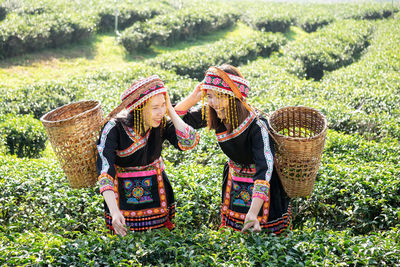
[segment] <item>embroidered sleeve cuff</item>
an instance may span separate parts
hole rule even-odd
[[[185,116],[187,114],[188,110],[183,111],[179,111],[175,110],[178,116],[182,117],[181,118]]]
[[[252,197],[254,198],[256,197],[264,200],[265,201],[269,201],[269,196],[268,198],[270,185],[268,181],[262,180],[256,180],[254,183],[253,193]]]
[[[102,173],[98,178],[100,193],[101,195],[104,191],[109,190],[115,191],[114,190],[114,186],[113,179],[109,174],[105,173]]]
[[[183,132],[176,130],[176,132],[178,140],[178,145],[180,149],[184,150],[188,150],[192,149],[198,144],[199,140],[199,135],[191,126],[187,126]]]

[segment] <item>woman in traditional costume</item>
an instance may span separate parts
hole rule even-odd
[[[244,231],[251,229],[258,232],[264,230],[278,234],[291,227],[291,211],[290,200],[284,190],[275,170],[273,157],[274,153],[273,142],[267,130],[268,125],[267,120],[255,112],[246,102],[250,84],[243,77],[237,68],[225,64],[218,68],[212,67],[207,71],[204,79],[188,97],[174,107],[177,112],[185,121],[196,129],[207,126],[215,131],[218,142],[222,150],[228,157],[228,161],[225,165],[223,173],[221,218],[222,217],[221,227],[227,227]],[[203,98],[203,107],[188,111],[191,107],[198,103]]]
[[[174,194],[170,183],[164,170],[163,160],[161,156],[162,144],[166,139],[176,148],[182,150],[188,150],[196,146],[199,140],[199,135],[176,114],[171,104],[164,83],[155,75],[135,83],[121,95],[121,101],[126,102],[125,114],[107,122],[102,130],[97,146],[98,152],[97,163],[100,191],[104,197],[105,221],[111,232],[120,235],[125,235],[128,229],[132,231],[143,231],[165,227],[171,230],[175,227],[173,221],[175,213]],[[165,119],[167,112],[171,120]]]

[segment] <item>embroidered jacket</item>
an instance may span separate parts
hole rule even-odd
[[[150,129],[143,137],[135,133],[134,129],[126,126],[118,121],[110,120],[104,127],[101,133],[97,146],[98,153],[97,166],[99,176],[100,190],[101,193],[107,190],[113,190],[114,187],[113,180],[116,174],[115,165],[122,167],[135,167],[148,165],[155,161],[161,157],[162,144],[166,139],[176,148],[182,150],[186,150],[194,148],[199,141],[199,136],[193,128],[189,126],[182,132],[176,130],[172,122],[168,121],[164,129],[159,127]]]

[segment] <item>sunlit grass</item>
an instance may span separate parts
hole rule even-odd
[[[97,35],[87,42],[54,49],[49,49],[0,61],[0,87],[4,86],[10,87],[37,82],[43,80],[62,80],[75,75],[79,75],[94,72],[100,69],[106,69],[110,71],[117,71],[122,70],[134,62],[139,62],[169,51],[181,50],[189,47],[201,45],[240,35],[243,36],[250,35],[254,30],[240,22],[239,24],[220,31],[198,37],[196,40],[192,40],[184,41],[172,46],[152,46],[148,51],[139,51],[131,55],[119,44],[115,35],[111,33]]]

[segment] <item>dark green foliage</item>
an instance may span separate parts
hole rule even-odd
[[[12,234],[2,240],[9,246],[3,253],[4,260],[0,263],[4,263],[7,256],[7,263],[14,265],[30,264],[75,265],[85,266],[92,265],[128,266],[145,264],[147,266],[174,265],[205,266],[231,265],[237,266],[318,266],[323,264],[330,265],[367,265],[396,266],[398,262],[397,254],[400,252],[397,246],[400,238],[399,229],[394,229],[385,233],[378,233],[368,236],[355,236],[345,231],[341,232],[308,230],[303,232],[297,231],[285,237],[280,237],[252,234],[244,235],[227,231],[223,232],[204,229],[202,231],[186,229],[178,229],[171,233],[164,231],[154,231],[150,233],[132,233],[124,238],[113,237],[109,236],[103,237],[98,232],[92,232],[73,240],[54,234],[35,232],[27,234]]]
[[[365,3],[355,4],[350,5],[348,8],[337,9],[336,12],[338,17],[344,19],[355,19],[360,20],[364,19],[369,20],[373,20],[386,18],[392,15],[392,12],[399,12],[399,5],[391,5],[393,4],[388,2],[386,3],[375,3],[371,2],[366,4]]]
[[[312,13],[304,16],[296,20],[296,25],[300,26],[303,30],[309,33],[312,32],[316,31],[317,29],[329,24],[334,20],[333,16],[331,16],[324,14],[324,15]]]
[[[291,25],[293,20],[290,16],[283,14],[274,15],[270,14],[265,14],[265,11],[257,11],[252,13],[250,17],[246,17],[243,19],[247,24],[251,26],[255,29],[262,31],[271,32],[284,32],[288,31]]]
[[[249,25],[255,29],[262,31],[273,32],[287,32],[292,24],[296,20],[293,11],[297,9],[293,5],[289,4],[268,2],[268,3],[259,2],[255,2],[251,1],[246,3],[239,4],[238,10],[245,11],[240,19]]]
[[[204,76],[205,71],[211,66],[219,65],[226,63],[237,66],[255,59],[260,56],[265,57],[269,56],[273,51],[277,51],[286,42],[281,34],[261,33],[256,33],[249,36],[221,40],[215,43],[202,46],[194,47],[185,50],[164,54],[148,62],[153,65],[159,65],[161,68],[171,70],[180,75],[184,75],[201,80]]]
[[[66,13],[57,14],[47,13],[37,15],[16,16],[15,14],[9,16],[0,25],[0,58],[10,57],[39,50],[45,48],[56,47],[70,43],[74,43],[89,39],[92,35],[95,25],[94,21],[81,15]]]
[[[119,11],[118,18],[118,30],[123,30],[131,25],[135,22],[140,21],[144,21],[152,18],[157,15],[164,13],[168,11],[171,11],[169,6],[163,3],[158,3],[137,5],[133,5],[130,3],[124,2],[118,6]],[[102,6],[99,13],[99,22],[97,27],[100,32],[112,31],[115,27],[115,3],[109,3]]]
[[[0,2],[0,21],[4,19],[6,16],[7,12],[6,8],[2,2]]]
[[[45,131],[40,121],[34,118],[30,115],[23,116],[8,116],[5,120],[0,123],[0,134],[5,142],[5,144],[7,147],[7,151],[12,155],[16,155],[19,157],[27,157],[32,158],[39,157],[41,153],[44,149],[47,138]]]
[[[373,31],[372,25],[366,22],[350,21],[344,22],[340,21],[324,28],[312,34],[300,42],[294,43],[285,48],[285,53],[289,55],[294,61],[289,71],[296,74],[300,77],[313,78],[317,81],[321,79],[325,71],[331,71],[350,64],[356,60],[369,44],[369,40]]]
[[[75,90],[73,82],[44,82],[25,86],[21,88],[5,88],[0,93],[0,113],[7,114],[9,113],[14,114],[32,114],[37,120],[43,115],[51,110],[75,100],[79,91]]]
[[[93,74],[74,77],[68,80],[56,82],[48,81],[24,86],[20,88],[2,88],[5,90],[0,91],[0,114],[31,114],[38,119],[43,115],[51,110],[68,103],[82,99],[90,99],[101,100],[104,112],[109,112],[119,104],[120,94],[133,83],[137,79],[144,78],[155,74],[159,75],[169,89],[169,94],[172,102],[175,103],[190,90],[195,86],[195,82],[189,79],[181,77],[175,74],[142,64],[136,64],[131,67],[119,72],[101,71]]]
[[[250,99],[257,106],[269,112],[288,105],[303,105],[313,107],[323,112],[327,117],[329,127],[341,132],[352,133],[359,133],[369,139],[378,139],[389,136],[395,138],[400,138],[400,108],[399,104],[400,100],[399,82],[400,74],[399,49],[399,39],[398,22],[389,20],[375,24],[375,31],[370,40],[370,45],[359,60],[350,65],[331,72],[326,72],[324,78],[319,82],[308,80],[300,80],[294,75],[290,74],[285,71],[293,62],[289,56],[285,55],[273,54],[269,59],[259,59],[241,68],[241,72],[247,77],[251,84]]]
[[[139,22],[123,31],[120,38],[122,44],[131,54],[135,51],[148,48],[152,44],[172,45],[178,41],[191,39],[202,34],[208,33],[234,25],[238,16],[228,7],[221,5],[216,5],[211,9],[206,7],[195,10],[191,8],[184,9],[163,15],[158,16],[145,22]]]
[[[0,214],[0,225],[7,225],[12,226],[13,232],[22,232],[26,229],[36,229],[43,232],[61,233],[65,237],[72,237],[76,235],[78,231],[88,230],[99,224],[101,211],[102,207],[101,197],[95,189],[77,190],[72,190],[69,186],[66,179],[55,158],[45,160],[41,159],[37,160],[31,160],[8,157],[0,158],[1,166],[8,165],[7,169],[3,168],[0,169],[0,177],[7,179],[5,180],[0,180],[0,185],[2,192],[0,196],[1,203],[3,204]]]
[[[286,236],[277,237],[270,235],[243,234],[230,231],[216,231],[219,221],[219,207],[222,164],[213,158],[222,152],[216,152],[206,166],[193,163],[191,154],[176,166],[166,161],[166,169],[175,190],[178,208],[176,228],[172,233],[164,230],[145,233],[131,233],[123,238],[106,235],[102,218],[102,199],[95,189],[71,190],[55,159],[27,160],[4,157],[0,157],[0,177],[8,177],[0,180],[0,199],[3,204],[0,214],[0,224],[2,228],[0,262],[17,265],[40,263],[45,264],[108,265],[124,265],[140,264],[152,265],[169,264],[202,265],[232,264],[243,266],[251,264],[287,265],[294,266],[314,265],[324,262],[332,264],[358,264],[397,265],[398,261],[400,235],[397,218],[386,214],[397,214],[399,203],[398,194],[393,194],[388,201],[372,201],[380,196],[371,191],[371,195],[364,191],[358,192],[359,186],[340,188],[346,180],[367,185],[374,180],[399,181],[393,173],[382,174],[379,178],[363,182],[363,174],[358,169],[364,159],[374,161],[368,171],[374,170],[380,172],[379,162],[388,159],[390,165],[398,161],[398,146],[392,143],[382,144],[365,142],[360,138],[330,132],[321,175],[317,182],[313,196],[302,203],[296,219],[295,230]],[[367,231],[368,235],[355,235],[356,231],[365,230],[359,220],[372,226],[390,222],[397,226],[386,225],[383,232]],[[368,212],[380,207],[383,202],[387,206],[375,220],[368,220]],[[195,153],[200,153],[213,150],[207,133],[206,140]],[[333,222],[339,223],[344,227],[345,220],[353,227],[343,231],[329,230],[338,227]],[[390,190],[393,183],[386,184],[381,182],[374,190]],[[340,210],[347,205],[352,208],[345,211]],[[336,208],[332,203],[328,205],[327,201],[334,201]],[[299,229],[302,224],[305,229]],[[163,152],[170,153],[169,149]]]
[[[383,264],[392,265],[398,263],[399,226],[400,182],[396,165],[399,160],[399,145],[394,140],[380,143],[366,141],[359,137],[340,134],[330,131],[322,167],[312,196],[305,200],[298,200],[293,203],[297,205],[294,232],[281,237],[235,233],[228,230],[218,232],[221,177],[224,155],[211,144],[216,142],[213,133],[201,133],[205,138],[193,155],[184,153],[184,158],[173,165],[167,158],[176,159],[170,148],[163,151],[166,156],[166,170],[175,190],[177,205],[177,228],[172,232],[162,230],[137,234],[131,233],[125,238],[106,236],[102,216],[102,199],[95,189],[72,190],[54,159],[27,160],[0,156],[0,177],[8,177],[0,180],[0,200],[3,205],[0,214],[1,237],[3,246],[0,255],[0,260],[15,264],[24,264],[36,261],[55,264],[79,263],[83,265],[91,263],[126,264],[144,263],[151,265],[183,263],[188,264],[215,264],[230,263],[238,265],[257,264],[267,261],[274,265],[302,265],[316,264],[322,260],[334,264],[346,263]],[[204,158],[206,163],[197,164]],[[19,257],[22,253],[29,256]],[[369,235],[355,235],[362,233]]]
[[[399,143],[393,139],[378,143],[371,141],[367,141],[356,135],[352,136],[329,132],[321,169],[321,174],[318,178],[314,194],[305,201],[301,202],[296,224],[312,225],[322,229],[350,229],[356,234],[363,234],[389,229],[398,225],[400,218],[400,170],[396,167],[400,159]]]
[[[400,158],[400,92],[399,19],[387,20],[357,23],[339,18],[370,6],[347,4],[325,6],[335,14],[335,23],[321,28],[319,22],[330,18],[323,12],[320,18],[311,8],[309,14],[318,19],[303,27],[319,27],[316,33],[295,35],[298,29],[285,34],[290,51],[282,49],[266,58],[259,58],[239,68],[251,85],[249,102],[269,113],[281,107],[289,105],[303,105],[316,108],[325,114],[330,128],[321,165],[312,196],[293,200],[294,218],[293,231],[279,237],[265,234],[245,234],[219,229],[222,171],[226,157],[219,148],[214,133],[202,129],[200,143],[193,151],[179,152],[166,142],[163,149],[166,171],[174,189],[177,205],[176,228],[172,233],[164,230],[130,234],[123,238],[107,235],[103,218],[103,200],[96,188],[75,190],[71,189],[50,147],[40,154],[44,157],[39,159],[20,158],[8,155],[7,134],[0,134],[0,265],[11,266],[59,265],[88,266],[161,266],[165,265],[190,266],[398,266],[400,250],[400,172],[398,165]],[[21,133],[20,125],[41,127],[39,122],[30,116],[14,116],[9,114],[34,114],[36,118],[55,107],[75,100],[86,99],[101,100],[105,114],[120,103],[119,96],[134,80],[157,73],[165,82],[172,99],[175,103],[193,89],[198,82],[162,69],[144,64],[133,63],[130,67],[118,72],[102,70],[92,74],[72,77],[65,81],[48,81],[16,88],[2,88],[0,96],[0,132],[14,127]],[[339,68],[326,70],[320,81],[301,79],[305,71],[299,67],[297,73],[287,73],[297,64],[291,53],[305,47],[311,55],[318,49],[328,51],[315,59],[330,63],[335,62]],[[167,64],[168,57],[175,64],[165,68],[174,69],[179,67],[196,70],[215,62],[197,63],[207,57],[193,52],[201,47],[194,47],[187,50],[166,53],[151,60],[152,64]],[[236,55],[237,51],[230,45],[218,47],[220,54]],[[247,53],[259,53],[255,46],[236,46]],[[357,55],[352,53],[365,40],[370,44]],[[300,14],[292,13],[293,23],[300,25]],[[218,57],[217,42],[207,47]],[[33,136],[38,128],[30,133],[18,134],[20,139]],[[281,46],[281,35],[268,35],[278,39]],[[350,65],[340,65],[350,58]],[[311,42],[307,47],[302,37]]]

